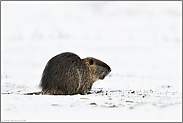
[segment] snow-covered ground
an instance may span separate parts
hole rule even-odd
[[[1,121],[122,121],[182,121],[182,24],[182,2],[83,2],[3,2],[0,3],[2,8],[1,32]],[[74,52],[82,58],[90,56],[101,60],[105,62],[110,66],[112,70],[109,76],[102,80],[95,82],[92,89],[93,94],[85,95],[76,95],[72,96],[68,95],[57,96],[47,95],[21,95],[27,92],[41,91],[38,87],[44,67],[50,58],[62,52]]]

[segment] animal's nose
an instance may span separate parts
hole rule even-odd
[[[109,72],[111,72],[111,68],[110,67]]]

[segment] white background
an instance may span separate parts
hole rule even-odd
[[[11,120],[42,121],[110,121],[158,121],[181,121],[182,107],[182,25],[182,7],[181,2],[85,2],[5,2],[3,1],[1,5],[1,27],[1,85],[2,93],[14,93],[9,95],[2,94],[1,103],[2,111],[2,121]],[[93,57],[101,60],[108,64],[112,70],[109,76],[102,80],[98,81],[93,84],[93,89],[100,88],[107,90],[122,90],[124,95],[123,102],[120,103],[121,98],[114,93],[112,95],[112,104],[118,105],[114,109],[104,105],[110,101],[106,96],[97,95],[53,96],[44,95],[34,96],[25,96],[20,93],[37,91],[41,90],[38,86],[41,79],[41,75],[48,60],[54,56],[63,52],[74,52],[82,58],[89,57]],[[141,91],[142,92],[152,90],[154,91],[153,95],[149,94],[149,98],[135,97],[138,95],[128,95],[129,90]],[[129,97],[132,101],[139,100],[141,105],[128,104],[127,102]],[[97,107],[90,107],[90,102],[97,102]],[[163,104],[163,109],[158,104]],[[162,91],[159,97],[156,95]],[[170,95],[164,96],[168,93]]]

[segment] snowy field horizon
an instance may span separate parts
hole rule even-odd
[[[115,121],[126,122],[130,121],[134,122],[139,121],[163,121],[178,122],[182,121],[182,10],[182,3],[177,1],[165,2],[93,2],[86,3],[80,2],[7,2],[3,1],[1,5],[2,9],[1,30],[1,93],[1,121],[54,121]],[[99,80],[94,83],[91,90],[92,94],[86,95],[59,95],[55,96],[51,95],[21,95],[25,93],[40,91],[39,85],[43,71],[48,61],[54,56],[64,52],[73,52],[82,58],[93,57],[101,60],[108,64],[112,70],[110,74],[103,80]]]

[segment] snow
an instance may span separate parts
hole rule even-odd
[[[104,2],[55,2],[18,2],[2,1],[2,8],[1,55],[1,98],[1,121],[92,121],[178,121],[182,121],[182,27],[182,15],[181,11],[182,7],[181,2],[165,1],[167,2]],[[60,53],[68,52],[74,52],[82,58],[91,57],[99,59],[107,63],[112,69],[111,73],[104,80],[100,80],[94,83],[92,89],[93,94],[85,95],[61,95],[57,96],[47,95],[22,95],[23,93],[40,91],[39,84],[44,67],[50,58]],[[95,92],[102,91],[99,93]]]

